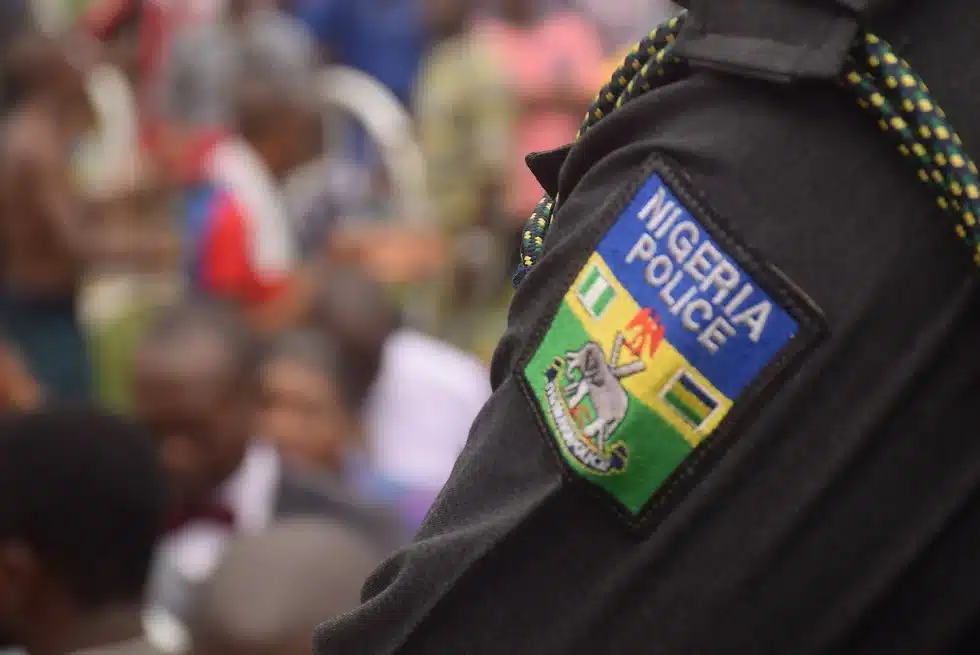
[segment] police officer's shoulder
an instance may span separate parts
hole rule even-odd
[[[844,66],[842,58],[835,76],[824,79],[820,60],[791,80],[774,80],[698,67],[622,104],[586,130],[574,146],[530,160],[544,186],[556,191],[558,202],[545,201],[529,224],[525,245],[539,238],[542,252],[517,290],[509,333],[498,352],[495,375],[514,372],[563,466],[634,526],[648,522],[682,498],[734,441],[740,419],[766,405],[778,389],[778,382],[797,373],[832,328],[857,309],[862,314],[875,303],[895,309],[905,301],[894,292],[911,284],[909,266],[921,266],[916,282],[931,308],[956,291],[970,270],[970,257],[948,230],[935,228],[944,215],[914,181],[913,141],[901,142],[898,155],[892,137],[905,137],[905,119],[874,119],[880,97],[914,79],[914,72],[885,71],[880,90],[862,88]],[[900,59],[875,36],[853,32],[851,52],[899,65]],[[967,156],[956,151],[957,166],[966,175]],[[943,138],[958,142],[952,129],[943,127]],[[535,223],[548,227],[546,236],[535,233]],[[895,94],[892,101],[905,105],[912,100]]]

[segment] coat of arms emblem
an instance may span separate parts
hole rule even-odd
[[[645,371],[645,363],[640,358],[624,364],[620,362],[625,338],[621,332],[616,334],[609,359],[598,342],[589,341],[576,350],[556,358],[546,374],[547,380],[546,391],[552,416],[568,452],[585,467],[596,473],[607,474],[625,471],[629,450],[624,442],[614,440],[615,432],[627,415],[630,399],[621,381],[625,378]]]

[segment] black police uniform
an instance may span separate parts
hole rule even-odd
[[[972,0],[792,2],[788,0],[695,0],[676,48],[698,65],[689,76],[631,100],[585,133],[574,147],[534,158],[533,165],[546,189],[561,199],[540,260],[519,286],[492,371],[495,393],[478,418],[450,481],[413,544],[396,555],[368,580],[365,606],[317,631],[315,653],[562,654],[971,653],[980,648],[980,292],[973,257],[907,163],[848,94],[828,81],[841,66],[858,24],[873,25],[926,80],[967,144],[980,144],[979,4]],[[629,404],[654,407],[639,420],[616,414],[616,393],[598,403],[602,362],[568,350],[574,332],[622,300],[624,289],[643,315],[642,295],[654,310],[616,342],[588,327],[609,367],[629,366],[629,349],[683,355],[693,366],[637,387],[622,369],[618,388],[630,388]],[[703,427],[718,410],[725,417],[690,454],[645,449],[671,426]],[[705,283],[675,316],[682,287],[664,290],[667,266]],[[585,418],[576,413],[575,384],[592,374]],[[597,418],[607,421],[588,432],[597,449],[576,449],[573,443]],[[673,463],[668,476],[651,486],[648,473],[662,465],[656,454]],[[752,364],[713,372],[713,360]],[[671,220],[688,231],[657,234]],[[710,314],[724,321],[704,336]],[[693,247],[710,242],[694,265]],[[636,483],[617,487],[616,474]]]

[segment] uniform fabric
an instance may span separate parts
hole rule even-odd
[[[547,180],[563,200],[538,262],[518,289],[493,368],[494,395],[477,420],[451,478],[416,540],[377,571],[367,585],[363,608],[320,628],[315,652],[540,654],[976,653],[980,565],[980,445],[974,436],[980,409],[971,397],[979,382],[980,353],[972,341],[980,326],[980,285],[950,222],[887,139],[876,133],[850,96],[827,83],[785,85],[705,70],[633,100],[588,132],[566,155],[559,178]],[[574,482],[539,426],[537,411],[518,385],[520,367],[551,321],[555,306],[600,239],[596,226],[609,219],[608,198],[636,183],[637,171],[653,155],[666,156],[735,234],[813,300],[827,324],[827,337],[780,385],[768,387],[756,408],[732,426],[733,446],[659,521],[631,527],[604,501]],[[980,101],[980,69],[951,64],[975,59],[980,6],[966,0],[913,3],[876,23],[875,32],[904,47],[901,53],[928,82],[967,144],[980,144],[980,126],[971,120]]]
[[[924,81],[905,60],[898,56],[890,44],[867,30],[858,31],[854,19],[814,8],[774,4],[772,8],[780,7],[774,22],[744,10],[774,0],[744,0],[720,12],[678,16],[657,27],[629,53],[625,60],[597,95],[578,132],[577,139],[612,112],[647,92],[676,81],[699,69],[732,71],[741,76],[789,82],[817,79],[832,80],[856,96],[858,106],[877,119],[879,128],[897,141],[899,153],[918,167],[919,180],[934,190],[939,207],[954,216],[956,233],[973,252],[975,261],[980,265],[980,181],[977,166],[963,148],[962,140],[930,93]],[[513,281],[518,285],[538,258],[558,200],[557,192],[549,192],[538,204],[526,224],[521,246],[521,261]],[[795,29],[784,35],[773,27],[781,18]],[[704,14],[712,15],[710,31]]]

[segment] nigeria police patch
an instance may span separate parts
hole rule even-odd
[[[818,312],[772,268],[737,243],[667,169],[654,161],[652,171],[625,206],[613,213],[611,224],[564,295],[540,343],[522,366],[524,378],[559,453],[573,472],[610,496],[632,516],[637,516],[669,492],[682,468],[689,479],[701,454],[727,448],[725,431],[746,405],[816,339],[821,325]]]

